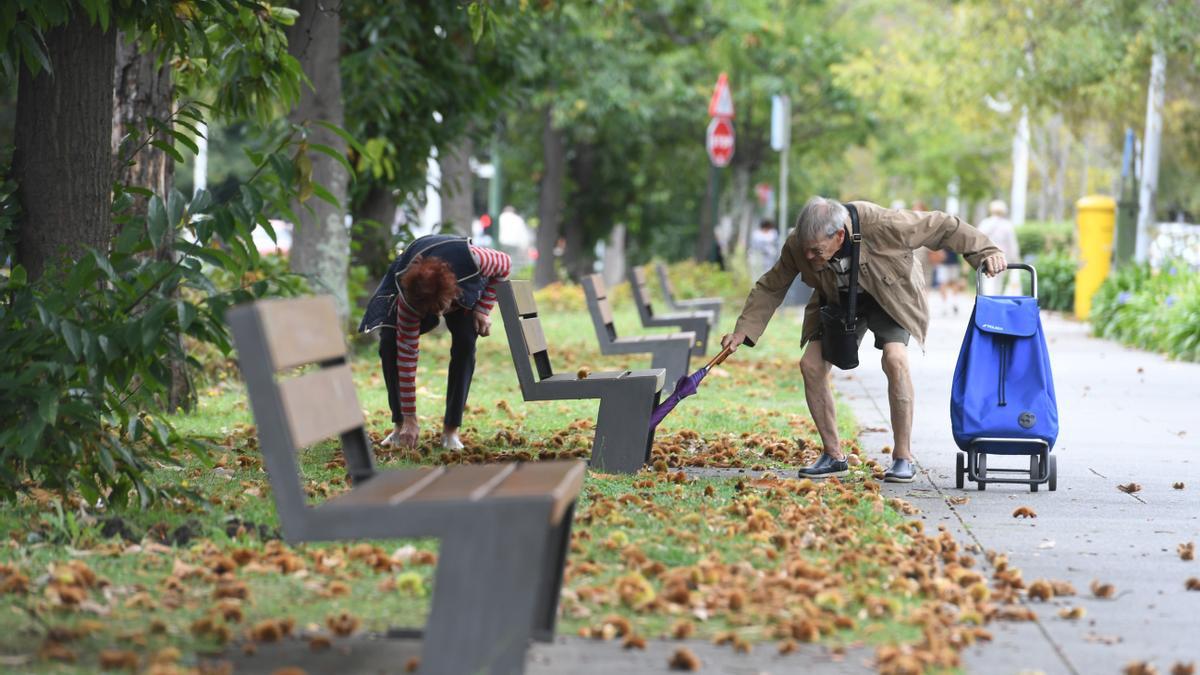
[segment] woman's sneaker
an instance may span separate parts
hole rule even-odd
[[[820,458],[813,464],[799,470],[799,478],[819,479],[837,476],[846,476],[849,472],[849,466],[846,459],[834,459],[830,454],[822,454]]]

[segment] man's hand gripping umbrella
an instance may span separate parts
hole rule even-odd
[[[656,407],[652,414],[650,422],[650,429],[654,430],[658,425],[678,404],[682,399],[697,393],[699,384],[713,367],[720,365],[735,349],[727,346],[704,366],[692,374],[681,377],[677,382],[673,393],[665,400]]]

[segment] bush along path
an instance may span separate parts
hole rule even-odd
[[[855,469],[844,481],[796,480],[794,469],[819,451],[786,339],[777,338],[728,362],[661,426],[650,467],[633,477],[590,473],[577,512],[561,607],[560,633],[586,636],[601,647],[638,649],[650,638],[712,641],[743,653],[790,653],[800,643],[817,642],[838,653],[861,645],[873,649],[879,672],[912,673],[957,666],[962,648],[990,638],[989,622],[1030,618],[1021,602],[1028,592],[1019,572],[994,559],[990,578],[981,572],[981,555],[940,530],[926,530],[912,505],[880,494],[880,465],[847,441]],[[98,513],[79,500],[32,488],[0,514],[0,664],[29,672],[93,672],[101,667],[159,673],[229,671],[229,662],[200,655],[254,653],[264,643],[299,639],[322,651],[348,636],[423,624],[437,556],[436,542],[408,540],[290,547],[277,538],[275,510],[240,385],[232,379],[207,391],[200,414],[175,419],[178,429],[216,444],[211,462],[182,458],[180,467],[161,466],[154,479],[193,489],[204,501],[164,501],[146,509]],[[445,365],[423,359],[418,378],[424,437],[417,451],[376,451],[383,466],[586,455],[595,403],[523,404],[502,342],[483,340],[463,452],[450,453],[433,448]],[[561,367],[633,367],[637,364],[591,356],[585,313],[566,310],[546,323]],[[340,459],[331,443],[309,449],[302,455],[310,497],[319,500],[346,489]],[[358,357],[354,369],[376,443],[390,422],[373,358]],[[697,478],[684,472],[697,467],[744,468],[739,478]],[[445,353],[447,336],[429,336],[427,354]],[[681,650],[676,667],[704,667]],[[797,327],[782,317],[774,327],[781,335]],[[853,438],[853,423],[843,414],[843,436]]]

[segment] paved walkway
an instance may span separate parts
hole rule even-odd
[[[1028,582],[1040,578],[1071,581],[1079,595],[1031,605],[1040,617],[1036,623],[993,625],[996,642],[969,651],[964,662],[970,673],[1118,673],[1128,661],[1150,661],[1166,673],[1176,661],[1200,661],[1200,592],[1186,592],[1185,580],[1200,576],[1200,561],[1183,562],[1175,550],[1180,543],[1200,540],[1200,365],[1176,362],[1089,337],[1087,324],[1043,314],[1059,406],[1061,432],[1054,451],[1058,458],[1058,491],[1033,493],[1018,485],[989,485],[985,492],[954,488],[955,447],[951,434],[948,409],[953,368],[974,299],[960,295],[957,314],[935,297],[926,355],[914,345],[909,353],[915,389],[914,447],[922,475],[909,486],[889,485],[889,491],[922,508],[928,527],[945,524],[963,540],[1006,554]],[[885,379],[865,346],[862,366],[847,374],[836,370],[836,387],[869,432],[862,434],[864,447],[886,462],[879,449],[891,443]],[[1114,584],[1117,592],[1112,600],[1095,599],[1088,588],[1093,580]],[[1057,616],[1060,607],[1084,607],[1085,618],[1073,622]],[[1037,519],[1014,519],[1011,513],[1021,505],[1035,510]],[[1129,495],[1117,490],[1117,484],[1140,483],[1141,491]],[[967,496],[970,501],[959,506],[947,503],[948,496]],[[1184,490],[1172,489],[1175,482],[1184,482]]]

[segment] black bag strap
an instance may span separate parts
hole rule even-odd
[[[851,259],[849,285],[849,294],[847,312],[847,319],[852,325],[856,320],[856,310],[858,290],[859,258],[859,252],[861,240],[859,217],[856,207],[852,204],[844,204],[850,215],[852,227],[851,242]]]

